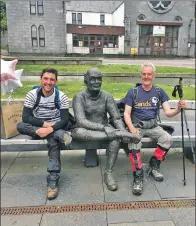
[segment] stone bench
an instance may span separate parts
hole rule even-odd
[[[1,151],[8,152],[33,151],[37,151],[48,150],[47,145],[47,140],[33,140],[31,137],[23,135],[19,135],[9,139],[1,139]],[[97,149],[107,149],[108,141],[81,141],[73,140],[70,147],[66,147],[62,143],[61,150],[79,150],[84,149],[86,150],[85,161],[85,166],[90,167],[97,166],[98,164]],[[185,148],[185,153],[187,158],[193,162],[193,157],[190,145],[189,137],[186,135],[184,136]],[[180,133],[175,132],[172,136],[173,140],[172,148],[182,148],[182,138]],[[142,140],[143,145],[142,148],[156,148],[156,142],[153,142],[150,138],[144,137]],[[195,110],[195,101],[186,101],[187,105],[187,110]],[[171,108],[175,108],[178,100],[170,101]],[[191,141],[193,145],[195,151],[195,134],[191,136]],[[13,102],[24,102],[24,99],[18,99]],[[7,101],[3,98],[2,101],[4,103]],[[70,106],[72,106],[72,100],[70,100]],[[72,114],[72,110],[70,107],[71,112]],[[121,143],[121,148],[123,148],[122,145]],[[169,125],[169,120],[167,124]],[[180,125],[180,120],[179,123]]]
[[[8,139],[1,139],[1,151],[4,152],[15,152],[26,151],[24,152],[33,151],[41,151],[48,150],[47,146],[47,142],[45,139],[41,140],[35,140],[28,136],[24,135],[18,135],[18,136]],[[61,144],[61,150],[78,150],[85,149],[86,151],[85,160],[84,158],[84,163],[86,167],[91,167],[98,166],[99,162],[98,163],[97,149],[106,149],[109,142],[105,141],[85,141],[73,140],[71,146],[67,147],[66,148],[64,144]],[[193,160],[193,156],[191,151],[190,144],[188,136],[184,136],[185,149],[185,153],[186,157],[194,163]],[[157,143],[153,141],[149,138],[145,137],[141,139],[143,144],[142,148],[155,148]],[[181,136],[180,135],[178,136],[174,135],[172,136],[173,140],[173,143],[172,148],[181,148],[182,146]],[[195,151],[195,135],[190,137]],[[123,148],[122,144],[121,143],[121,148]]]

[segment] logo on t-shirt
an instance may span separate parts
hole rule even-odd
[[[151,104],[152,102],[152,106],[157,107],[157,105],[159,101],[159,99],[158,98],[154,96],[155,97],[151,97],[150,100]]]
[[[136,102],[134,107],[139,108],[141,108],[146,107],[144,108],[148,107],[151,107],[152,105],[153,104],[149,101],[144,101],[146,102]]]

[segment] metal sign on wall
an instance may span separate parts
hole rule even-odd
[[[153,36],[165,36],[165,26],[153,26]]]

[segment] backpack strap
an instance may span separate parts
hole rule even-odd
[[[157,117],[159,122],[161,123],[160,114],[161,98],[160,88],[156,86],[155,85],[155,89],[158,95],[159,100],[159,104]]]
[[[138,94],[138,86],[135,86],[133,89],[133,101],[135,102],[136,99]]]
[[[55,87],[55,99],[54,97],[55,106],[59,111],[60,109],[61,103],[60,98],[60,94],[58,88]]]
[[[136,99],[138,94],[138,87],[142,84],[140,83],[136,83],[135,87],[133,89],[133,97],[134,103]]]
[[[161,105],[161,97],[160,88],[156,86],[155,85],[155,89],[158,94],[159,101],[159,105]]]
[[[33,110],[36,109],[39,104],[41,97],[41,92],[42,94],[41,87],[42,86],[34,86],[33,89],[37,89],[36,93],[37,91],[37,96],[35,104],[33,108]]]

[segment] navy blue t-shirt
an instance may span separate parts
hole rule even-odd
[[[124,103],[132,107],[132,113],[131,113],[133,118],[135,117],[140,120],[146,120],[158,118],[157,117],[159,107],[159,103],[161,104],[161,106],[164,102],[169,100],[169,98],[168,96],[163,89],[159,88],[160,90],[160,94],[161,98],[160,102],[159,101],[159,95],[154,86],[153,86],[151,90],[147,91],[144,90],[141,85],[139,86],[138,87],[138,93],[134,102],[134,94],[133,89],[130,89],[127,94],[124,100]]]

